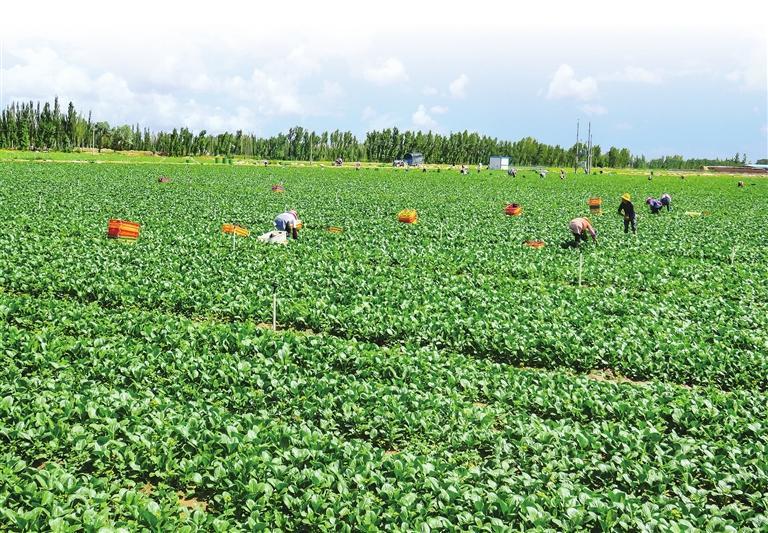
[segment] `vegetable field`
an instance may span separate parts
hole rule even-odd
[[[579,530],[742,531],[768,528],[768,180],[752,178],[740,189],[733,177],[619,175],[538,178],[532,171],[512,179],[505,174],[306,167],[2,163],[0,173],[0,530],[96,531],[103,527],[130,530]],[[295,208],[306,227],[287,247],[262,244],[254,237],[271,229],[275,214]],[[566,248],[569,219],[589,215],[588,198],[602,196],[604,215],[591,217],[601,242]],[[140,222],[142,234],[134,244],[106,238],[107,222],[113,217]],[[621,193],[630,191],[639,214],[638,236],[625,235],[617,209]],[[651,216],[642,200],[670,192],[674,210]],[[221,234],[223,223],[236,223],[252,230],[247,239]],[[417,209],[417,224],[398,223],[398,211]],[[515,201],[524,207],[522,216],[504,216],[504,206]],[[277,332],[271,331],[274,292],[277,298]],[[541,250],[522,245],[525,240],[544,240]]]

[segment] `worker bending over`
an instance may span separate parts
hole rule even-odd
[[[624,232],[628,233],[630,225],[634,235],[636,232],[636,214],[633,205],[631,201],[631,197],[629,193],[624,193],[621,198],[622,200],[618,209],[618,214],[623,215],[624,225]]]
[[[275,219],[274,224],[277,230],[286,232],[286,236],[294,239],[298,239],[298,216],[296,210],[292,210],[279,214]]]
[[[646,198],[646,203],[650,209],[652,214],[659,214],[661,210],[662,206],[662,202],[657,199],[650,197]]]
[[[661,196],[660,200],[662,205],[665,206],[668,212],[671,211],[671,197],[672,196],[667,193],[665,193]]]
[[[591,236],[593,242],[597,243],[596,237],[597,233],[591,224],[590,219],[583,217],[577,218],[570,221],[569,228],[574,237],[575,245],[578,246],[581,241],[587,241],[587,233]]]

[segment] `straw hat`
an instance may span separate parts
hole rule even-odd
[[[631,199],[631,197],[629,193],[624,193],[621,197],[622,199],[626,201],[630,201]]]

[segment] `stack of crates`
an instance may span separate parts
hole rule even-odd
[[[599,197],[592,197],[587,201],[590,211],[590,215],[602,215],[602,199]]]
[[[512,204],[508,204],[505,208],[505,213],[510,216],[520,216],[522,213],[522,208],[519,204],[513,203]]]

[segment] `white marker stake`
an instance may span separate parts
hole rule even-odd
[[[276,332],[276,316],[277,306],[276,289],[273,289],[273,304],[272,308],[273,314],[272,326],[273,332]]]
[[[580,250],[579,261],[579,267],[578,282],[578,286],[581,287],[582,283],[583,260],[583,254]]]

